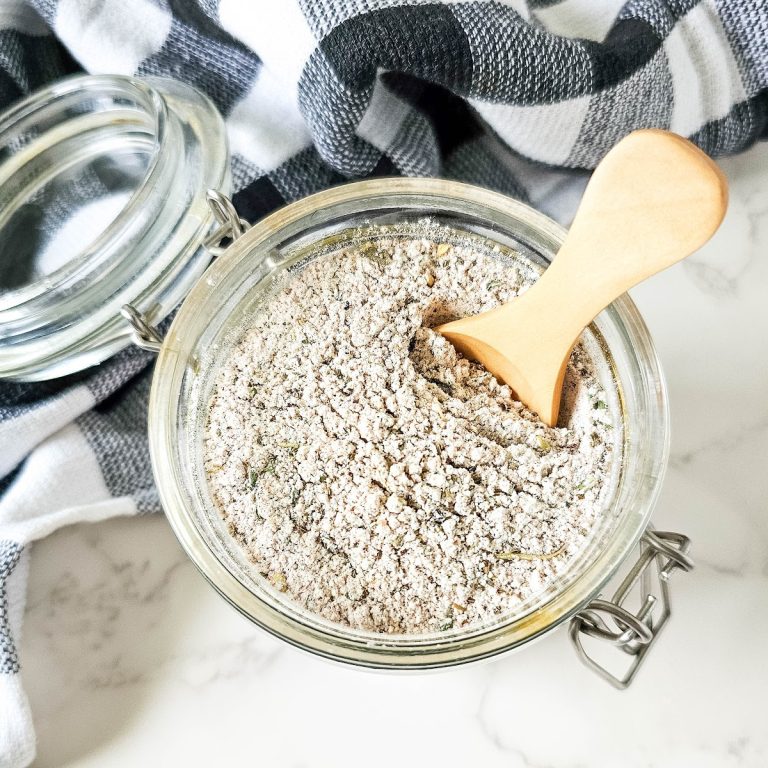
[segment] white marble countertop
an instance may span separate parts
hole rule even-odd
[[[259,632],[220,599],[187,561],[162,516],[71,527],[34,546],[21,662],[39,739],[37,766],[256,765],[276,768],[417,765],[505,767],[696,768],[768,765],[765,695],[768,685],[768,179],[768,144],[722,163],[733,185],[730,212],[719,234],[697,256],[653,279],[633,294],[653,333],[668,377],[673,418],[672,461],[655,521],[659,527],[687,532],[693,539],[697,571],[673,577],[674,616],[632,689],[618,693],[579,664],[562,629],[521,652],[483,664],[423,675],[386,675],[350,669],[305,655]]]

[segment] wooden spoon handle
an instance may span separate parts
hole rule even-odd
[[[637,283],[684,258],[702,246],[717,230],[727,208],[727,183],[720,169],[707,155],[686,139],[664,131],[649,129],[632,132],[615,146],[600,163],[590,180],[567,238],[552,265],[535,287],[550,308],[559,307],[574,329],[574,340],[585,326],[607,305]]]

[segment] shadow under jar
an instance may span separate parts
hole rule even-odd
[[[119,314],[123,304],[139,345],[158,351],[149,404],[149,444],[156,483],[165,512],[185,551],[214,588],[254,623],[295,646],[335,660],[383,669],[422,669],[457,665],[514,649],[571,619],[571,636],[583,660],[619,688],[628,685],[669,615],[667,578],[675,568],[691,568],[686,537],[652,530],[648,523],[658,497],[668,457],[669,417],[663,377],[646,327],[629,297],[621,297],[595,319],[584,340],[602,355],[604,387],[613,392],[615,469],[590,539],[558,577],[512,613],[477,626],[423,634],[395,635],[352,629],[305,610],[263,578],[224,524],[205,479],[203,442],[210,398],[220,366],[282,274],[315,251],[318,243],[351,242],[370,226],[413,223],[426,218],[518,253],[544,270],[564,239],[564,230],[545,216],[500,194],[468,185],[436,179],[375,179],[333,188],[285,206],[248,229],[222,194],[205,194],[208,187],[227,192],[227,152],[221,121],[210,103],[187,86],[163,80],[147,82],[126,78],[83,77],[72,79],[33,96],[0,117],[0,176],[24,191],[0,197],[0,231],[21,232],[19,216],[35,215],[42,223],[56,212],[52,206],[19,213],[52,182],[34,171],[41,152],[83,129],[105,132],[96,160],[87,155],[94,142],[83,144],[82,180],[96,178],[108,192],[102,224],[48,272],[41,251],[66,240],[52,218],[24,278],[14,274],[0,295],[0,376],[18,379],[48,379],[96,364],[130,342],[130,326]],[[606,641],[628,662],[620,672],[609,670],[583,646],[586,635]],[[181,303],[164,339],[154,326]],[[608,599],[601,594],[621,567],[628,572]],[[71,325],[55,322],[65,308],[74,313]],[[56,184],[72,183],[64,167]],[[113,109],[115,120],[98,116]],[[202,273],[212,254],[219,257]]]

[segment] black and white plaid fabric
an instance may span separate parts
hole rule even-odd
[[[768,136],[768,3],[764,0],[537,0],[423,2],[417,0],[17,0],[0,0],[0,107],[71,71],[171,76],[194,84],[212,98],[226,119],[231,144],[236,206],[251,221],[280,205],[333,184],[368,175],[444,175],[499,189],[567,221],[583,186],[584,175],[618,139],[634,128],[656,126],[683,133],[712,155],[737,152]],[[148,462],[145,426],[150,357],[131,349],[94,370],[62,380],[32,385],[0,383],[0,767],[28,765],[35,753],[31,719],[18,674],[20,661],[15,643],[24,603],[27,544],[64,524],[159,509]]]

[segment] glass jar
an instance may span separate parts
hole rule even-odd
[[[248,230],[226,197],[228,157],[222,121],[209,101],[189,87],[169,80],[85,76],[64,81],[29,97],[0,117],[0,238],[4,252],[0,267],[21,247],[29,257],[26,277],[10,275],[0,293],[0,377],[28,380],[53,378],[98,363],[131,341],[159,352],[149,400],[149,444],[156,483],[168,518],[185,551],[213,586],[254,623],[286,641],[322,656],[358,665],[390,669],[419,669],[457,665],[517,648],[572,618],[571,635],[582,658],[619,687],[628,684],[669,615],[666,580],[674,568],[691,568],[685,536],[650,531],[648,523],[658,497],[668,457],[669,422],[663,377],[648,331],[629,297],[621,297],[595,319],[585,335],[611,364],[606,370],[619,423],[615,478],[594,534],[564,573],[513,614],[482,626],[417,635],[384,635],[340,626],[300,608],[260,577],[226,529],[211,498],[203,467],[203,436],[209,396],[221,360],[275,280],[317,244],[354,233],[362,237],[368,225],[411,222],[426,216],[516,251],[544,269],[559,249],[566,232],[545,216],[502,195],[465,184],[433,179],[375,179],[333,188],[281,208]],[[583,635],[605,639],[630,655],[629,670],[618,676],[608,673],[583,650]],[[641,553],[610,600],[598,596],[638,545]],[[164,340],[155,326],[181,302]],[[633,588],[640,589],[638,606],[629,606]],[[204,271],[213,253],[219,257]]]
[[[226,250],[189,294],[172,323],[159,354],[150,397],[149,428],[153,466],[164,509],[183,547],[210,583],[239,610],[264,629],[297,646],[331,658],[360,665],[392,669],[442,667],[479,659],[519,646],[555,627],[585,607],[601,590],[641,539],[657,500],[667,462],[669,438],[668,406],[661,369],[646,327],[629,297],[623,297],[598,316],[588,334],[605,349],[610,363],[623,429],[618,431],[622,458],[616,479],[591,542],[570,565],[568,570],[514,616],[485,626],[420,635],[385,635],[344,627],[318,617],[285,598],[254,571],[241,548],[228,533],[211,498],[204,473],[202,441],[209,399],[221,358],[239,336],[248,316],[263,302],[276,278],[299,260],[302,264],[308,247],[375,224],[404,223],[428,216],[457,229],[475,233],[523,254],[543,268],[554,257],[566,233],[541,213],[497,193],[460,183],[433,179],[376,179],[334,188],[298,201],[263,219]]]

